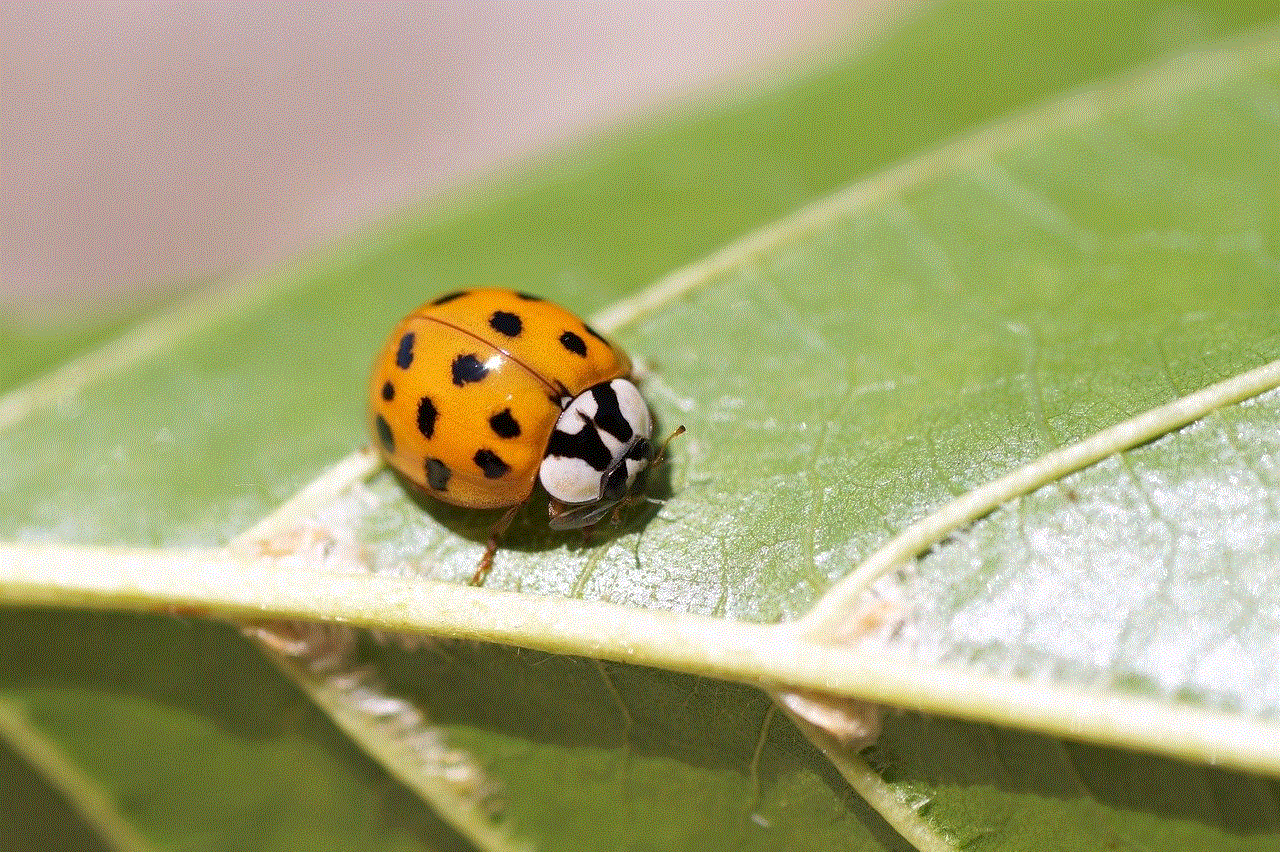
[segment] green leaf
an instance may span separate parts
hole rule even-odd
[[[1081,847],[1238,848],[1239,834],[1263,849],[1280,831],[1275,782],[975,725],[893,716],[872,759],[880,776],[802,722],[798,730],[756,690],[698,676],[816,689],[1277,773],[1276,747],[1229,734],[1275,733],[1264,655],[1274,640],[1274,584],[1258,582],[1273,554],[1272,397],[1218,415],[1162,413],[1151,436],[1196,425],[1013,502],[953,540],[940,539],[979,514],[949,501],[1054,451],[1103,434],[1105,456],[1139,441],[1107,428],[1277,358],[1277,111],[1280,53],[1275,33],[1173,57],[1133,77],[1089,87],[945,145],[945,137],[1194,40],[1274,14],[1230,5],[1182,14],[1154,6],[944,6],[849,60],[764,95],[609,141],[266,280],[224,286],[134,328],[79,363],[2,399],[0,595],[14,602],[160,609],[195,605],[225,615],[301,616],[512,642],[526,651],[448,642],[401,651],[334,632],[256,634],[282,652],[275,659],[351,737],[347,742],[227,631],[149,617],[9,615],[0,696],[8,739],[117,844],[174,847],[454,848],[460,842],[352,746],[370,754],[480,848],[830,848]],[[491,517],[414,504],[386,474],[362,485],[368,464],[348,454],[363,440],[360,390],[373,349],[398,314],[433,292],[477,282],[518,283],[590,312],[656,368],[644,387],[662,420],[689,426],[657,491],[671,499],[588,544],[546,533],[533,506],[515,525],[485,591],[429,582],[469,576]],[[938,544],[899,585],[906,628],[888,649],[845,646],[848,613],[863,605],[853,567],[919,518],[941,519],[880,568],[893,568]],[[1142,575],[1115,577],[1118,554],[1165,566],[1161,587],[1109,622],[1083,606],[1074,658],[1028,631],[1022,600],[1113,602],[1113,585],[1140,592]],[[1256,677],[1191,670],[1198,646],[1157,623],[1223,578],[1250,594],[1211,597],[1197,616]],[[1206,516],[1203,485],[1247,481],[1263,511],[1245,521],[1256,549],[1221,534],[1243,521],[1227,499]],[[987,510],[1093,462],[1097,455],[1044,468]],[[641,286],[775,217],[768,228],[645,289]],[[1181,653],[1143,667],[1144,640],[1173,636]],[[1135,536],[1154,528],[1185,547],[1182,562]],[[318,484],[251,536],[241,536],[309,482]],[[1209,401],[1229,405],[1264,388],[1267,377]],[[1081,532],[1092,533],[1091,562],[1070,559]],[[1061,633],[1063,609],[1042,604],[1036,616]],[[1128,777],[1187,779],[1133,792]],[[873,175],[795,214],[793,208],[866,174]],[[885,815],[885,824],[854,796],[836,768]],[[566,596],[530,600],[502,589]]]
[[[0,345],[3,345],[6,358],[0,362],[0,390],[8,391],[34,379],[54,365],[97,347],[116,336],[129,324],[121,321],[96,323],[86,320],[90,325],[86,328],[71,327],[55,329],[31,328],[0,323]]]
[[[5,790],[5,801],[0,810],[0,835],[15,849],[40,849],[55,852],[78,850],[85,852],[104,852],[108,849],[52,785],[32,773],[30,765],[24,763],[22,757],[7,747],[0,749],[0,787]]]
[[[911,593],[917,652],[1004,673],[1108,685],[1166,700],[1274,719],[1280,715],[1280,683],[1276,682],[1274,660],[1280,629],[1280,601],[1273,591],[1280,582],[1280,468],[1280,395],[1275,391],[1213,414],[1183,430],[1096,465],[1004,507],[923,560],[911,583],[930,594]],[[1096,523],[1099,518],[1119,518],[1124,522]]]
[[[395,850],[467,848],[466,844],[341,735],[229,627],[186,620],[41,612],[10,613],[0,625],[0,645],[5,651],[5,678],[0,693],[0,732],[68,797],[112,848],[348,849],[362,847]],[[32,807],[25,799],[4,801],[2,826]],[[36,838],[51,827],[27,824],[13,827]],[[210,675],[223,667],[236,673],[230,680]]]

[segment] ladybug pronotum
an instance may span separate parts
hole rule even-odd
[[[378,448],[388,464],[425,493],[452,505],[481,509],[509,508],[490,531],[488,546],[471,582],[479,583],[490,568],[499,537],[539,482],[549,495],[549,525],[554,529],[583,528],[597,522],[629,495],[653,457],[652,420],[648,406],[631,378],[631,361],[625,353],[569,311],[535,296],[503,289],[477,289],[444,294],[412,311],[393,331],[376,362],[370,382],[370,423]]]

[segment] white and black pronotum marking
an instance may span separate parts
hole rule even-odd
[[[559,417],[540,468],[540,481],[552,499],[549,524],[554,529],[580,528],[596,522],[630,491],[641,471],[649,464],[652,451],[650,440],[652,424],[649,410],[635,385],[625,379],[615,379],[594,385],[570,401]]]

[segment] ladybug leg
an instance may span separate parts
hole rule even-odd
[[[490,570],[497,550],[499,538],[507,531],[516,513],[523,504],[522,503],[511,506],[490,529],[485,551],[469,583],[473,586],[481,586]]]

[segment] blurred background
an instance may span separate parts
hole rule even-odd
[[[752,84],[773,71],[820,55],[879,23],[886,11],[883,0],[856,2],[489,2],[459,3],[51,3],[6,5],[0,25],[0,93],[0,302],[21,321],[36,322],[103,308],[127,295],[159,295],[209,277],[259,270],[468,179],[677,100]]]

